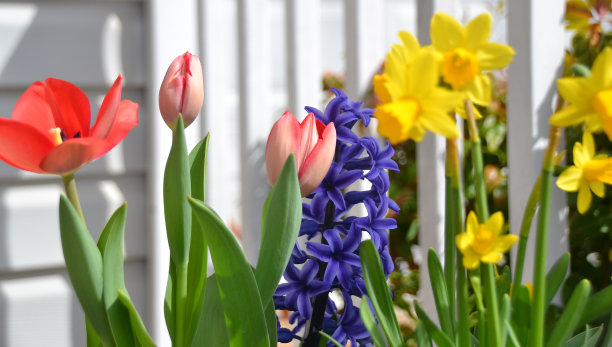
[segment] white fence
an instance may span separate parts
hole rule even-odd
[[[162,346],[169,345],[163,315],[163,300],[169,259],[161,203],[162,174],[171,136],[158,114],[157,90],[171,59],[187,50],[198,53],[203,63],[206,94],[202,117],[187,130],[190,144],[211,131],[207,200],[227,222],[233,221],[243,227],[243,243],[250,260],[254,262],[258,245],[259,213],[268,188],[263,169],[263,155],[266,137],[273,122],[287,109],[302,117],[304,105],[322,106],[321,78],[324,71],[345,73],[348,96],[359,98],[401,29],[417,32],[422,44],[428,43],[429,19],[436,10],[446,11],[463,21],[493,6],[489,1],[395,0],[131,0],[77,1],[56,0],[13,3],[0,1],[0,115],[8,117],[16,100],[30,83],[51,76],[73,81],[99,102],[119,71],[125,75],[124,97],[140,103],[140,125],[111,153],[76,174],[87,221],[93,233],[98,234],[106,218],[124,199],[129,203],[126,237],[126,283],[155,340]],[[57,217],[57,203],[61,185],[58,178],[25,174],[0,163],[0,346],[84,346],[83,317],[63,269]],[[540,156],[547,133],[546,121],[565,42],[561,21],[564,1],[508,1],[508,20],[499,21],[493,35],[496,40],[507,40],[518,52],[510,69],[508,131],[511,230],[518,227],[525,199],[539,169]],[[420,179],[419,194],[422,245],[442,251],[443,161],[444,144],[441,139],[429,134],[418,150]],[[421,297],[431,303],[425,270]],[[552,233],[565,234],[563,224],[556,224]],[[564,205],[563,194],[558,194],[558,207]],[[97,111],[96,102],[92,102],[93,116]]]

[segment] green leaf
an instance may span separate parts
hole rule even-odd
[[[203,309],[200,321],[191,346],[196,347],[203,346],[230,347],[229,340],[223,309],[216,277],[214,274],[207,279],[207,285],[205,289]]]
[[[594,320],[599,318],[612,312],[612,285],[609,286],[597,292],[589,298],[588,302],[580,320],[579,326],[584,325]]]
[[[555,326],[546,343],[546,347],[554,347],[562,345],[571,335],[577,327],[584,308],[586,304],[591,291],[591,284],[586,280],[582,280],[574,290],[561,316],[555,325]]]
[[[99,238],[98,247],[102,251],[103,271],[103,299],[111,330],[115,341],[118,346],[127,346],[133,343],[134,338],[131,330],[129,313],[119,300],[118,290],[126,290],[124,279],[124,233],[127,209],[127,204],[124,204],[115,211],[108,221],[102,232],[103,238]]]
[[[276,314],[274,304],[271,300],[266,307],[264,311],[265,316],[269,342],[271,347],[277,347],[277,327]]]
[[[436,308],[438,313],[438,317],[443,331],[450,337],[454,336],[453,319],[450,312],[450,307],[447,289],[442,266],[436,253],[431,247],[428,252],[428,268],[430,277],[430,281],[432,286]]]
[[[336,347],[344,347],[344,346],[334,339],[328,334],[320,330],[317,332],[328,341],[332,342]]]
[[[286,267],[297,239],[300,227],[302,215],[302,206],[301,195],[294,157],[292,153],[287,159],[279,177],[270,192],[267,201],[262,217],[262,237],[256,269],[255,277],[263,305],[267,306],[270,301]]]
[[[565,279],[569,267],[570,257],[570,253],[564,253],[555,263],[550,269],[546,277],[546,284],[545,307],[548,307]]]
[[[188,198],[197,219],[202,226],[208,243],[216,275],[231,346],[255,346],[268,347],[269,343],[263,308],[253,272],[238,242],[233,234],[213,211],[201,201]]]
[[[93,327],[92,328],[91,324],[87,318],[86,316],[84,319],[86,327],[86,346],[89,347],[103,347],[100,338]]]
[[[168,276],[165,295],[164,302],[164,315],[168,332],[172,342],[176,341],[175,340],[175,326],[176,292],[176,267],[173,262],[171,257],[169,263],[169,267]]]
[[[424,323],[421,321],[417,321],[415,332],[415,339],[417,343],[417,346],[422,347],[432,347],[431,340],[426,328],[425,327]]]
[[[185,268],[188,260],[191,231],[191,212],[186,197],[191,195],[191,185],[190,178],[189,161],[182,117],[179,116],[177,127],[173,133],[173,139],[172,144],[165,169],[163,183],[163,191],[164,211],[168,241],[170,250],[170,254],[175,266]]]
[[[501,327],[501,337],[502,345],[504,346],[508,345],[506,343],[508,335],[507,325],[502,322],[507,321],[509,322],[511,314],[511,301],[509,295],[504,293],[502,297],[502,301],[500,313],[500,320],[502,321]]]
[[[414,307],[419,319],[423,322],[427,331],[432,338],[435,343],[440,347],[454,347],[454,344],[450,338],[440,329],[431,320],[416,302]]]
[[[386,341],[378,326],[374,317],[371,311],[370,306],[368,303],[368,299],[364,296],[361,300],[360,309],[360,315],[363,323],[370,335],[375,346],[386,346]]]
[[[521,345],[516,334],[509,321],[508,320],[504,320],[504,328],[506,329],[510,342],[509,346],[520,347],[521,347]]]
[[[597,327],[591,328],[577,335],[572,338],[566,343],[565,347],[595,347],[597,342],[599,339],[603,329],[600,325]],[[601,345],[604,346],[610,346],[608,345]]]
[[[139,346],[146,347],[151,347],[156,345],[147,331],[141,318],[131,300],[127,292],[127,291],[120,289],[117,292],[120,301],[129,314],[129,321],[132,331]]]
[[[59,207],[60,213],[60,233],[63,252],[67,270],[74,289],[87,318],[104,344],[110,346],[114,344],[103,301],[103,267],[101,254],[85,225],[66,196],[61,194]]]
[[[187,331],[185,335],[185,340],[187,345],[191,344],[199,323],[203,306],[207,267],[208,249],[203,230],[197,221],[193,222],[196,217],[192,216],[192,225],[187,278],[187,296],[186,309],[188,313],[187,322]],[[208,135],[196,145],[189,155],[191,186],[192,197],[204,201],[205,199],[206,175],[207,153],[209,139]]]
[[[389,292],[379,255],[375,245],[370,239],[361,244],[360,249],[360,257],[365,285],[368,294],[371,300],[377,317],[389,342],[392,347],[403,346],[404,344],[401,332],[395,314],[392,301]]]
[[[520,285],[517,290],[516,295],[513,295],[512,302],[512,325],[519,341],[521,346],[526,346],[528,341],[528,336],[531,323],[531,301],[529,288],[525,285]]]
[[[501,267],[501,273],[496,279],[497,296],[500,301],[500,306],[501,306],[504,294],[510,293],[511,282],[512,283],[511,273],[510,269],[508,265]]]

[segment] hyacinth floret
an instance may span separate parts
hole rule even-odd
[[[342,90],[330,89],[335,95],[323,111],[313,107],[305,107],[307,112],[312,112],[316,118],[326,124],[334,122],[337,134],[336,152],[333,163],[322,182],[303,204],[303,217],[298,240],[284,275],[285,283],[279,285],[274,297],[275,309],[292,311],[289,322],[295,325],[291,330],[279,327],[279,341],[288,342],[298,334],[302,328],[310,326],[311,332],[319,328],[343,344],[350,340],[352,346],[371,346],[372,342],[360,318],[359,309],[353,302],[355,298],[361,298],[366,292],[359,257],[359,251],[362,239],[372,239],[378,249],[383,265],[384,272],[388,276],[393,269],[393,263],[388,250],[388,230],[398,227],[396,221],[386,217],[388,210],[399,211],[399,206],[387,196],[389,181],[387,170],[398,171],[398,166],[392,159],[394,151],[388,141],[382,146],[377,139],[370,137],[359,137],[352,127],[359,122],[367,127],[375,110],[362,108],[363,103],[350,100]],[[346,191],[352,183],[362,180],[370,182],[367,189]],[[338,306],[328,296],[330,290],[342,292],[343,304]],[[367,214],[359,217],[349,215],[351,208],[357,205],[363,205]],[[319,327],[312,328],[307,322],[318,315],[323,320]],[[321,296],[325,300],[323,305],[313,305]]]

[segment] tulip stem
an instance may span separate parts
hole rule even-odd
[[[177,264],[176,269],[177,281],[176,288],[177,292],[176,297],[176,327],[175,332],[176,346],[181,347],[186,346],[185,339],[186,328],[187,328],[185,320],[186,320],[186,312],[187,288],[187,266],[178,266]]]
[[[83,214],[79,199],[75,181],[73,173],[61,176],[64,184],[66,193],[69,200],[75,209],[82,221],[85,223],[84,215]]]

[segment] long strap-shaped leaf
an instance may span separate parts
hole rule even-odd
[[[430,275],[430,280],[434,295],[435,304],[442,329],[451,339],[454,335],[453,328],[453,318],[451,315],[450,305],[446,285],[445,279],[441,263],[435,251],[430,248],[428,252],[428,267]]]
[[[582,280],[576,287],[573,292],[568,303],[565,308],[563,313],[555,325],[555,326],[547,341],[546,346],[549,347],[554,347],[559,346],[566,342],[577,327],[584,308],[586,304],[591,291],[591,284],[586,280]]]
[[[370,306],[366,297],[362,297],[362,300],[360,306],[360,315],[363,323],[370,335],[375,346],[381,347],[386,346],[386,341],[379,328],[373,315],[371,311]]]
[[[433,322],[415,301],[415,310],[417,314],[419,319],[423,322],[426,329],[429,334],[436,344],[440,347],[454,347],[455,345],[447,335],[439,328]]]
[[[189,197],[189,202],[192,207],[196,217],[203,228],[207,242],[210,248],[211,257],[214,265],[221,299],[226,320],[229,338],[230,346],[242,346],[269,347],[269,343],[263,308],[253,272],[233,233],[229,230],[213,210],[200,201]]]
[[[287,265],[298,235],[302,216],[302,207],[300,190],[294,156],[292,153],[287,159],[279,177],[268,195],[262,217],[262,236],[255,276],[264,308],[268,305]]]
[[[67,270],[77,297],[89,321],[99,336],[105,346],[114,346],[114,344],[103,301],[103,270],[102,257],[99,250],[80,217],[66,196],[60,195],[60,232],[63,252]]]
[[[154,342],[148,333],[140,316],[126,291],[119,289],[118,294],[119,299],[129,313],[129,316],[131,328],[138,346],[147,347],[151,347],[155,346]]]
[[[392,302],[377,249],[372,241],[369,240],[362,243],[360,247],[360,257],[365,284],[377,317],[386,335],[387,339],[392,347],[403,346],[404,344],[400,329],[393,308]]]

